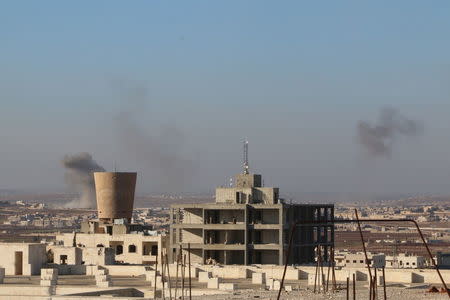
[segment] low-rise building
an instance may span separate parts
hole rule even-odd
[[[446,269],[450,269],[450,252],[442,253],[444,252],[438,252],[437,255],[437,264],[439,267],[440,268]]]
[[[400,255],[394,256],[387,256],[386,259],[386,268],[406,268],[411,269],[420,268],[424,268],[427,266],[427,262],[425,258],[426,257],[420,256],[410,255],[402,253],[398,254]]]
[[[0,267],[5,269],[5,275],[39,275],[41,267],[46,263],[46,244],[34,243],[0,243]]]
[[[342,252],[340,253],[336,253],[335,256],[336,265],[341,267],[362,268],[366,267],[367,265],[365,261],[365,254],[362,252],[353,253],[347,252]],[[375,254],[368,252],[367,254],[369,262],[370,267],[380,268],[384,267],[386,262],[384,254]]]
[[[126,224],[126,222],[119,224],[103,224],[93,221],[89,221],[89,224],[83,224],[81,232],[77,233],[65,233],[56,236],[56,240],[61,241],[64,246],[76,246],[82,248],[105,248],[105,254],[107,252],[106,248],[112,248],[114,255],[115,262],[121,264],[139,264],[150,265],[155,263],[158,255],[158,261],[162,260],[162,249],[166,248],[168,241],[168,237],[164,235],[142,229],[144,227],[134,224]]]
[[[68,246],[54,245],[48,246],[47,254],[48,262],[63,265],[78,265],[82,264],[82,249],[78,247]]]

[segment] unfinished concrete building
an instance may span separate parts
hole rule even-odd
[[[262,183],[262,176],[249,173],[247,154],[247,142],[244,147],[244,170],[242,174],[236,174],[234,187],[221,187],[216,189],[215,203],[205,204],[179,204],[171,206],[170,215],[171,224],[170,229],[170,244],[172,259],[176,259],[181,245],[186,250],[189,243],[190,249],[191,261],[206,264],[236,264],[240,265],[261,264],[283,264],[285,260],[284,255],[288,245],[290,225],[298,220],[321,221],[314,227],[299,227],[293,239],[293,251],[289,260],[290,264],[313,263],[315,258],[315,248],[319,245],[323,246],[325,251],[334,244],[334,228],[332,223],[334,214],[334,205],[287,204],[279,196],[279,189],[274,187],[264,187]]]

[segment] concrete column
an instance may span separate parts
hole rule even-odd
[[[283,230],[284,221],[283,218],[283,205],[281,205],[281,206],[279,209],[279,260],[278,264],[281,265],[285,264],[284,263],[283,256],[284,250],[283,252],[284,247]]]
[[[244,265],[248,265],[248,244],[247,240],[248,230],[248,219],[247,221],[248,213],[248,207],[246,204],[244,211],[244,222],[245,226],[244,237],[244,243],[245,247],[244,254]]]
[[[3,284],[4,283],[5,273],[5,268],[0,268],[0,284]]]
[[[40,285],[43,286],[54,286],[57,284],[58,274],[58,270],[56,269],[41,269]]]
[[[174,224],[173,213],[174,215],[174,209],[172,208],[171,207],[169,211],[170,213],[169,217],[170,219],[169,225],[170,223],[169,231],[170,235],[169,236],[169,249],[170,249],[169,253],[169,257],[170,261],[172,261],[174,260],[173,255],[173,250],[172,250],[175,245],[174,243],[173,245],[173,238],[175,231],[176,230],[172,228],[172,224]],[[159,249],[158,250],[159,252]]]
[[[332,225],[331,228],[331,242],[334,248],[334,225]],[[333,223],[334,219],[334,207],[331,207],[331,220]]]
[[[203,245],[206,244],[205,237],[205,230],[206,229],[202,228],[202,243]],[[205,216],[206,214],[205,209],[202,209],[202,214],[203,224],[205,224],[207,223],[207,219],[206,221]],[[204,265],[206,261],[205,256],[205,252],[203,248],[202,248],[201,252],[202,258],[202,262]]]
[[[160,241],[158,241],[157,244],[158,250],[157,255],[158,263],[160,260],[161,256],[159,254],[163,251],[161,251],[162,249]],[[124,245],[124,252],[125,254],[125,250],[129,250],[127,249],[125,249],[126,248]],[[170,250],[169,252],[171,252]]]
[[[206,263],[205,252],[204,248],[201,249],[202,253],[202,264],[205,264]]]
[[[323,226],[324,240],[323,242],[326,244],[324,247],[324,251],[323,256],[324,254],[324,260],[328,260],[328,239],[328,232],[329,228],[327,224],[328,224],[328,212],[329,214],[328,208],[324,208],[324,213],[323,222],[325,225]]]

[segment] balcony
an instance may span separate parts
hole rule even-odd
[[[280,229],[281,224],[252,224],[254,225],[250,225],[256,230],[262,230],[266,229],[266,230],[270,229],[275,230]]]
[[[205,244],[204,247],[205,250],[245,250],[246,248],[247,247],[243,244]]]
[[[246,226],[245,224],[173,224],[172,227],[175,228],[187,228],[196,229],[215,230],[245,230]]]
[[[264,244],[249,244],[249,247],[253,248],[255,250],[278,250],[280,249],[280,245],[275,243],[266,243]]]

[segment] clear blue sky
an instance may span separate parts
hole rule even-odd
[[[140,174],[139,190],[151,192],[207,192],[226,182],[228,177],[240,171],[242,138],[249,138],[251,169],[265,175],[267,184],[280,186],[285,194],[304,192],[375,193],[450,193],[450,1],[403,1],[15,1],[0,1],[0,188],[64,189],[63,170],[59,162],[64,154],[88,151],[107,169],[138,170]],[[375,121],[380,108],[391,105],[406,115],[425,122],[425,134],[417,139],[399,140],[390,159],[369,158],[355,141],[356,125],[359,120]],[[117,116],[124,113],[129,117],[141,137],[152,141],[127,145],[123,141],[131,138],[125,129],[118,134]],[[187,179],[174,189],[167,184],[177,170]],[[175,158],[169,165],[156,162],[165,150]]]

